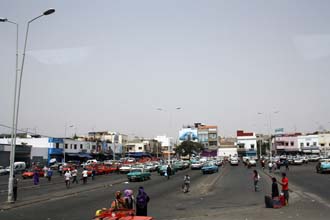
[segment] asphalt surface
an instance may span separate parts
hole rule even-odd
[[[327,213],[330,211],[327,194],[319,195],[317,189],[321,192],[326,186],[321,189],[307,183],[299,183],[306,180],[301,175],[310,176],[312,171],[314,164],[292,167],[288,173],[290,181],[291,197],[289,206],[278,209],[265,209],[264,204],[264,194],[270,194],[270,179],[267,173],[260,172],[260,192],[254,192],[252,176],[252,170],[241,165],[234,167],[227,165],[220,169],[219,173],[204,175],[198,170],[185,170],[179,172],[169,180],[155,173],[152,174],[152,179],[144,182],[127,183],[125,175],[115,175],[99,176],[93,181],[89,181],[87,185],[78,184],[67,190],[62,180],[58,179],[61,183],[46,185],[29,189],[19,190],[19,201],[13,205],[4,203],[1,206],[0,219],[91,219],[94,215],[96,210],[103,207],[109,207],[115,191],[130,188],[136,192],[139,186],[143,186],[151,198],[148,208],[148,214],[156,219],[278,219],[328,219]],[[191,192],[184,194],[180,189],[183,182],[183,176],[188,173],[191,177]],[[330,176],[317,174],[318,182],[326,181]]]

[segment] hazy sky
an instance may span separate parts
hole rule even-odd
[[[311,132],[322,126],[330,130],[330,1],[293,0],[289,1],[203,0],[168,0],[94,1],[0,0],[0,16],[20,23],[19,42],[21,55],[25,36],[26,22],[49,8],[55,8],[57,13],[37,19],[30,26],[23,80],[19,121],[19,128],[37,129],[38,133],[60,136],[64,136],[65,124],[73,125],[79,134],[102,130],[118,131],[127,134],[148,137],[165,134],[177,137],[180,126],[200,122],[217,126],[221,136],[234,136],[237,129],[268,133],[269,113],[279,110],[279,114],[271,114],[272,129],[282,127],[288,132],[295,131]],[[12,117],[15,64],[15,25],[0,22],[0,124],[10,125]],[[74,128],[68,128],[67,133],[72,135]],[[11,131],[0,127],[0,132]],[[157,112],[156,108],[162,108],[167,110]]]

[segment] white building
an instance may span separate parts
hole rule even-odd
[[[158,136],[154,139],[161,143],[162,151],[168,151],[169,149],[169,147],[173,147],[174,143],[173,142],[173,138],[165,136]]]
[[[253,132],[245,132],[242,130],[238,130],[237,133],[237,138],[236,143],[238,151],[238,154],[241,156],[256,156],[257,148],[257,138],[255,133]]]
[[[297,137],[298,147],[299,147],[301,152],[306,153],[320,153],[319,146],[319,136],[316,134],[308,134],[306,135],[300,135]]]
[[[321,152],[327,154],[325,155],[330,155],[330,133],[320,133],[322,134],[318,134],[319,140],[320,150]]]
[[[97,147],[95,142],[89,142],[70,139],[59,138],[39,137],[29,137],[25,138],[16,138],[16,145],[31,145],[31,160],[35,162],[43,162],[48,161],[53,158],[55,158],[60,162],[64,157],[64,152],[68,156],[77,155],[81,153],[79,156],[84,157],[90,157],[89,153],[96,149]],[[0,140],[0,144],[11,144],[11,138],[4,138]]]

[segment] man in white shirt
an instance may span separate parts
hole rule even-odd
[[[78,183],[77,174],[78,172],[76,168],[75,167],[72,171],[72,175],[73,179],[72,183],[76,182],[77,185]]]
[[[85,167],[83,171],[82,170],[83,183],[86,184],[87,182],[88,174],[88,172]]]
[[[70,182],[71,174],[69,170],[67,170],[65,174],[64,174],[66,186],[68,189],[70,186]]]

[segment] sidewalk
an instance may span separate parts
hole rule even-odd
[[[73,188],[71,188],[67,190],[62,190],[57,192],[49,193],[46,194],[42,196],[38,195],[39,196],[34,196],[32,195],[23,199],[18,200],[14,203],[10,203],[6,202],[0,203],[0,211],[7,210],[28,205],[32,203],[37,203],[50,200],[54,200],[65,197],[74,195],[83,192],[89,192],[95,190],[97,190],[103,188],[108,188],[112,186],[113,185],[119,184],[124,182],[127,181],[127,178],[121,178],[123,179],[104,181],[106,182],[95,183],[91,184],[81,185],[81,187]]]

